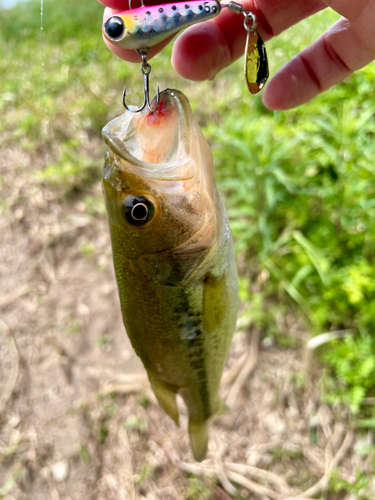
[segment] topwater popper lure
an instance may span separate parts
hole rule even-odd
[[[223,8],[228,8],[230,11],[244,16],[244,27],[247,33],[244,58],[244,69],[245,77],[249,91],[254,95],[262,89],[268,78],[269,73],[267,56],[265,46],[257,30],[257,18],[251,11],[243,9],[242,4],[232,1],[227,4],[221,4],[216,0],[201,1],[195,0],[184,3],[166,4],[148,7],[144,5],[142,0],[142,6],[132,10],[131,0],[129,0],[130,10],[111,15],[104,21],[102,29],[104,37],[114,44],[127,49],[134,49],[142,56],[141,70],[144,78],[144,85],[145,99],[143,105],[137,110],[133,108],[134,112],[143,110],[146,104],[151,112],[149,93],[149,75],[152,67],[147,62],[147,55],[150,48],[179,31],[194,24],[205,21],[218,16]],[[130,109],[126,106],[126,87],[124,88],[123,103],[126,109]],[[159,88],[157,94],[156,108],[159,102]]]

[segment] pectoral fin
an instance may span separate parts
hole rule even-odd
[[[149,372],[147,372],[152,388],[159,403],[164,409],[170,417],[174,420],[177,425],[179,425],[179,415],[176,402],[176,395],[177,389],[175,390],[171,385],[170,387],[158,380]]]
[[[226,307],[228,307],[227,290],[225,283],[225,276],[224,274],[219,278],[213,277],[209,275],[205,278],[203,286],[203,330],[208,333],[214,331],[220,324],[225,314]]]

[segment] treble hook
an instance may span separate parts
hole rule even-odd
[[[143,75],[144,81],[144,103],[140,108],[136,109],[130,109],[125,102],[126,98],[126,84],[123,92],[123,104],[126,110],[136,113],[141,111],[147,106],[150,112],[153,113],[155,112],[159,105],[160,101],[159,84],[157,87],[157,94],[156,98],[157,98],[156,106],[152,109],[150,105],[149,90],[149,75],[151,71],[151,67],[147,60],[147,56],[149,49],[142,51],[136,51],[141,55],[142,59],[141,71]]]

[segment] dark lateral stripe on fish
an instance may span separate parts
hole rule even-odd
[[[178,305],[175,309],[176,312],[185,314],[189,317],[187,321],[193,321],[197,324],[194,329],[195,337],[187,340],[188,344],[188,356],[190,360],[190,365],[194,373],[196,374],[199,386],[198,389],[200,396],[203,412],[203,416],[205,420],[211,417],[212,415],[210,396],[207,383],[207,375],[204,360],[204,350],[202,334],[203,332],[201,313],[195,313],[191,308],[188,297],[183,288],[181,288]]]

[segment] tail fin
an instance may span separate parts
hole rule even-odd
[[[189,421],[189,430],[191,446],[193,452],[194,458],[198,461],[202,461],[206,456],[208,448],[208,432],[209,428],[212,423],[217,417],[225,414],[229,411],[227,406],[221,399],[217,398],[214,414],[211,417],[204,421],[201,420],[197,421],[190,416]],[[182,394],[186,403],[189,409],[188,404],[186,400],[186,394]]]
[[[205,458],[207,453],[208,447],[208,429],[209,425],[208,421],[200,422],[194,422],[190,417],[189,422],[189,430],[191,446],[193,453],[195,459],[200,462]]]

